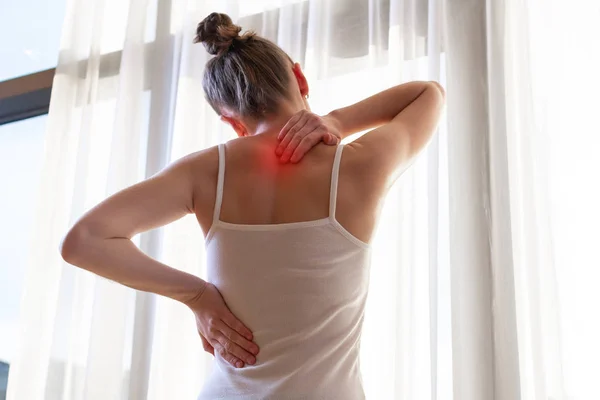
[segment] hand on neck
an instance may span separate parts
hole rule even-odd
[[[245,127],[249,136],[259,135],[276,137],[291,118],[301,110],[305,109],[310,111],[310,108],[305,99],[300,99],[303,101],[294,101],[296,102],[286,101],[282,102],[278,112],[265,116],[265,118],[261,120],[243,121],[245,120],[240,121]]]

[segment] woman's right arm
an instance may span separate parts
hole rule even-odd
[[[387,146],[392,144],[394,149],[401,147],[402,151],[396,153],[396,159],[387,161],[386,169],[412,158],[428,140],[433,130],[426,126],[437,123],[444,96],[444,90],[437,82],[415,81],[393,87],[350,106],[335,110],[322,117],[305,110],[295,115],[282,130],[279,136],[280,141],[276,153],[281,156],[283,161],[298,162],[313,147],[322,141],[328,144],[337,144],[331,137],[338,136],[338,141],[358,132],[379,127],[367,136],[352,143],[355,148],[364,143],[364,155],[373,154],[381,150],[389,153]],[[406,144],[411,137],[410,148]],[[410,131],[406,129],[407,125],[411,126]],[[371,143],[380,139],[379,143]]]
[[[347,107],[334,110],[323,118],[330,118],[337,122],[339,130],[343,138],[362,131],[375,128],[389,123],[419,97],[428,88],[435,84],[443,92],[442,86],[435,82],[420,81],[416,81],[395,86]]]
[[[353,105],[333,112],[334,118],[339,121],[342,132],[350,134],[377,126],[376,128],[349,144],[347,148],[355,154],[362,171],[369,175],[369,183],[377,185],[381,188],[388,187],[394,180],[413,160],[429,141],[437,126],[444,102],[445,94],[443,88],[437,82],[410,82],[387,90]]]

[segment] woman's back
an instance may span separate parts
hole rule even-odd
[[[260,137],[254,136],[231,141],[226,144],[227,153],[226,157],[227,163],[223,207],[221,213],[221,219],[228,222],[255,224],[271,224],[303,221],[319,219],[328,216],[328,207],[330,180],[335,151],[333,146],[319,146],[308,154],[303,162],[298,164],[280,164],[273,150],[275,146],[271,137]]]
[[[237,224],[260,225],[281,224],[321,220],[330,216],[330,192],[335,153],[338,147],[318,145],[305,155],[300,164],[281,164],[273,151],[277,141],[273,136],[266,134],[228,141],[225,146],[226,162],[223,183],[223,198],[219,216],[221,222]],[[356,151],[351,144],[345,146],[339,161],[339,172],[336,184],[336,214],[334,220],[358,242],[368,242],[374,228],[381,193],[377,193],[369,187],[374,178],[357,173],[357,169],[368,170],[358,164],[362,161],[356,157]],[[202,228],[206,234],[213,223],[214,205],[217,194],[218,157],[214,148],[215,157],[210,158],[214,178],[209,183],[215,189],[208,189],[205,177],[196,183],[196,196],[199,200],[195,212]]]
[[[360,376],[359,355],[360,337],[368,286],[369,246],[348,233],[335,218],[339,167],[344,147],[319,149],[301,165],[285,166],[263,161],[269,157],[261,152],[261,144],[237,140],[219,147],[219,164],[213,224],[207,236],[208,280],[218,288],[228,306],[253,332],[255,341],[261,349],[256,364],[238,370],[217,355],[213,371],[201,394],[200,399],[253,397],[259,394],[264,399],[363,399],[364,395]]]

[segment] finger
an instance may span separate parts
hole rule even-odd
[[[289,161],[292,155],[297,147],[304,138],[309,135],[318,128],[319,124],[319,120],[314,120],[306,123],[302,128],[292,133],[292,131],[287,134],[293,136],[290,140],[281,156],[281,161],[285,163],[285,162]],[[319,141],[321,140],[319,137]]]
[[[234,342],[230,340],[222,333],[219,333],[215,338],[226,351],[228,353],[236,357],[241,361],[245,361],[249,364],[253,365],[256,361],[255,357],[244,349]]]
[[[238,358],[234,355],[230,353],[216,340],[213,341],[213,346],[217,351],[217,352],[221,357],[223,359],[230,363],[233,366],[237,368],[242,368],[244,365],[243,361]]]
[[[231,313],[227,313],[229,314],[221,318],[227,325],[249,340],[253,340],[253,335],[250,329],[248,328]]]
[[[214,357],[214,349],[212,345],[208,342],[205,337],[200,334],[201,340],[202,340],[203,348],[205,351],[213,355]]]
[[[330,133],[328,133],[323,136],[323,141],[328,145],[337,145],[339,140],[339,139],[337,136]]]
[[[280,132],[277,137],[279,140],[281,139],[287,134],[288,130],[296,124],[304,114],[302,111],[300,111],[290,118],[286,124]]]
[[[304,137],[295,149],[290,159],[291,163],[295,163],[299,162],[308,151],[322,140],[322,135],[317,131],[313,131],[312,133]]]
[[[280,142],[276,151],[276,155],[282,155],[289,144],[296,136],[298,131],[299,133],[307,123],[309,118],[306,116],[300,119],[297,123],[288,130],[285,136]]]
[[[276,150],[276,155],[281,156],[289,144],[292,139],[294,138],[298,131],[300,131],[305,125],[307,121],[306,119],[300,119],[296,124],[289,129],[284,137],[280,141]]]
[[[249,352],[253,355],[258,354],[259,349],[256,344],[246,339],[233,329],[225,322],[223,322],[223,326],[220,328],[222,333],[231,341],[237,344],[245,350]]]
[[[278,137],[279,143],[276,149],[276,153],[279,157],[282,154],[285,147],[289,141],[293,136],[293,134],[290,134],[290,131],[294,132],[297,128],[297,124],[299,126],[303,123],[302,118],[305,117],[304,113],[300,112],[290,119],[284,128],[279,134]]]

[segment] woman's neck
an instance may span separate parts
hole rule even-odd
[[[291,118],[300,111],[304,109],[310,111],[308,104],[299,104],[295,105],[287,104],[282,106],[278,112],[262,120],[254,122],[254,124],[245,125],[249,135],[255,136],[256,135],[271,136],[276,137]]]

